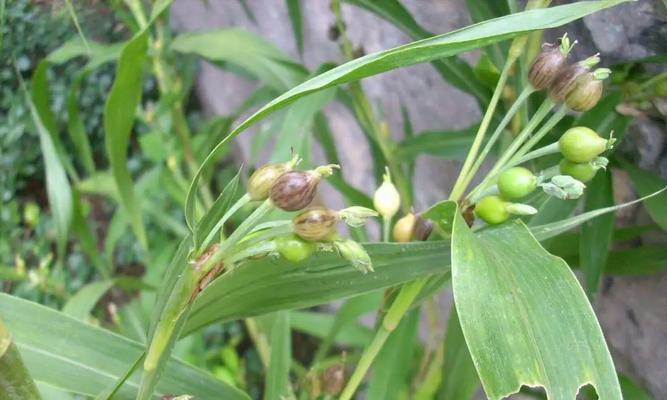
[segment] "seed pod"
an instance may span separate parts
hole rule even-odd
[[[584,163],[575,163],[565,159],[561,160],[559,165],[561,173],[572,177],[584,183],[591,181],[595,176],[598,170],[605,168],[598,162],[595,161],[599,159],[603,159],[603,157],[598,157],[596,160]]]
[[[565,98],[565,102],[568,107],[574,111],[583,112],[587,111],[594,107],[599,101],[603,92],[603,84],[602,80],[608,77],[607,69],[599,69],[594,72],[589,72],[579,76],[576,81],[573,89],[568,92]]]
[[[600,137],[596,132],[589,128],[585,127],[573,127],[564,133],[559,140],[559,149],[564,158],[572,162],[579,163],[583,163],[591,161],[610,147],[613,143],[613,139],[607,140]]]
[[[314,207],[304,211],[293,218],[293,224],[294,232],[301,238],[308,241],[316,241],[324,239],[332,232],[335,225],[339,220],[338,214],[336,211],[323,207]]]
[[[286,211],[296,211],[304,208],[312,202],[318,185],[321,179],[331,175],[336,165],[320,166],[314,170],[306,171],[289,171],[283,174],[275,181],[270,190],[270,197],[275,206]]]
[[[393,228],[393,237],[396,242],[408,242],[412,241],[416,222],[417,218],[413,213],[409,213],[397,221]]]
[[[276,238],[275,241],[277,249],[280,255],[290,262],[299,262],[308,258],[315,250],[315,245],[311,242],[305,241],[295,235],[289,235]]]
[[[498,183],[498,189],[503,196],[510,199],[516,199],[524,197],[534,191],[537,186],[537,179],[531,171],[523,167],[514,167],[506,170],[499,176]]]
[[[413,233],[412,235],[414,240],[421,241],[426,241],[432,232],[433,230],[433,222],[430,220],[420,217],[422,216],[417,216],[413,229]]]
[[[475,214],[488,224],[492,224],[493,225],[502,223],[509,219],[510,214],[507,210],[508,203],[499,196],[491,195],[484,198],[477,203],[475,209]]]
[[[543,48],[543,50],[534,60],[528,72],[528,80],[535,89],[540,90],[547,88],[551,85],[561,71],[566,65],[567,56],[562,52],[560,48],[549,44],[546,44]]]
[[[373,197],[373,204],[375,209],[382,215],[384,219],[391,219],[397,212],[400,206],[400,196],[396,188],[392,182],[388,169],[387,170],[384,176],[383,182],[376,191]]]
[[[280,164],[266,164],[255,171],[248,180],[248,187],[247,192],[252,200],[264,200],[268,198],[271,187],[278,178],[290,169],[288,165],[284,163]]]
[[[575,88],[577,84],[577,79],[581,76],[589,72],[590,68],[599,62],[599,58],[596,55],[562,69],[553,82],[549,89],[549,94],[552,99],[557,102],[564,102],[569,92]]]
[[[344,364],[340,363],[336,363],[325,370],[322,375],[323,392],[328,395],[335,396],[341,393],[345,386],[346,382],[346,373]]]

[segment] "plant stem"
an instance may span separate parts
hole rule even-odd
[[[208,247],[215,237],[217,233],[222,227],[227,220],[241,208],[250,202],[251,199],[249,194],[246,194],[230,207],[220,219],[209,233],[198,250],[198,256],[202,252]]]
[[[559,142],[555,142],[551,144],[535,150],[526,154],[519,158],[514,158],[508,162],[508,168],[525,163],[526,162],[546,155],[558,153],[559,151]],[[519,156],[519,154],[516,155]]]
[[[384,219],[383,217],[383,226],[382,224],[383,230],[382,241],[385,242],[390,242],[391,218],[389,218],[385,217]]]
[[[525,101],[535,90],[529,84],[520,94],[503,118],[487,142],[484,148],[472,167],[470,169],[464,179],[462,184],[465,189],[481,166],[481,165],[485,159],[502,132],[504,130],[520,107]]]
[[[423,278],[409,282],[404,285],[389,309],[370,344],[365,348],[353,374],[344,389],[339,400],[350,400],[363,379],[368,370],[389,336],[396,328],[426,283],[428,278]]]
[[[510,162],[523,156],[532,148],[550,131],[554,128],[557,124],[565,115],[567,111],[567,105],[562,105],[557,112],[554,113],[550,118],[530,140],[517,151],[510,161]]]
[[[485,135],[497,106],[499,100],[508,78],[512,67],[520,55],[527,39],[524,35],[513,40],[508,56],[493,93],[492,97],[481,122],[471,147],[465,160],[460,173],[455,183],[449,198],[450,200],[457,201],[461,198],[467,187],[466,179],[470,173]]]

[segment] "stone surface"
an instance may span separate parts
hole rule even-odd
[[[595,305],[618,368],[651,389],[656,399],[667,399],[667,291],[667,274],[648,277],[628,277],[611,279]],[[463,128],[478,121],[481,113],[474,100],[443,81],[429,64],[392,71],[363,81],[363,86],[374,104],[387,117],[393,138],[402,136],[401,104],[408,109],[415,130]],[[639,0],[587,17],[581,22],[547,32],[545,38],[552,40],[566,32],[580,40],[572,58],[581,59],[599,51],[604,64],[667,52],[665,13],[660,0]],[[284,1],[247,0],[257,22],[253,23],[244,12],[238,1],[206,2],[199,0],[175,0],[172,16],[174,26],[181,31],[196,31],[235,26],[259,33],[295,59],[299,58]],[[374,185],[366,142],[352,115],[343,107],[334,103],[325,108],[342,157],[344,177],[352,184],[370,194]],[[209,114],[228,114],[255,88],[255,84],[204,62],[197,78],[197,94]],[[328,40],[328,31],[334,20],[327,1],[303,1],[305,51],[301,60],[311,70],[326,61],[343,62],[337,43]],[[396,28],[367,12],[344,4],[343,12],[354,46],[362,44],[365,52],[374,52],[406,43],[411,40]],[[423,28],[440,34],[466,25],[471,22],[463,0],[402,0]],[[422,155],[417,161],[416,187],[418,195],[415,206],[420,209],[446,197],[458,171],[457,164]],[[664,125],[642,122],[633,125],[628,135],[640,166],[667,173],[666,139]],[[626,175],[619,171],[614,177],[617,201],[625,201],[636,196]],[[646,221],[640,206],[618,213],[622,222]],[[252,135],[243,134],[239,143],[238,159],[249,160]],[[448,289],[439,301],[444,322],[451,306],[451,293]],[[323,196],[327,204],[337,206],[342,200],[333,190],[326,190]],[[470,61],[476,59],[473,53],[463,56]],[[558,4],[570,1],[553,1]]]

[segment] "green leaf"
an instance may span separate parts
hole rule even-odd
[[[620,165],[628,172],[635,187],[640,196],[647,196],[650,194],[667,187],[667,181],[652,173],[641,169],[623,160]],[[645,201],[645,206],[650,216],[662,229],[667,231],[667,193],[662,193],[661,195],[650,198]]]
[[[663,271],[667,269],[667,248],[659,246],[643,246],[638,248],[612,251],[609,255],[605,269],[605,273],[620,275],[636,275],[651,274]]]
[[[375,361],[372,378],[370,381],[367,393],[367,399],[382,399],[387,400],[403,398],[402,393],[406,385],[410,385],[409,379],[413,370],[411,367],[414,362],[415,348],[417,341],[417,333],[420,313],[420,309],[416,308],[403,318],[394,332],[390,335]]]
[[[72,0],[65,0],[66,6],[80,38],[88,50],[88,43],[81,27],[75,10],[72,4]]]
[[[114,284],[113,280],[104,280],[106,281],[101,281],[90,283],[81,288],[78,292],[67,301],[64,306],[62,312],[72,317],[83,321],[87,321],[95,305]]]
[[[197,249],[201,246],[204,240],[212,231],[218,222],[225,214],[229,209],[232,202],[236,197],[238,189],[241,169],[237,173],[227,184],[219,196],[211,207],[200,221],[195,231],[194,241]]]
[[[444,341],[444,364],[442,372],[442,382],[438,392],[437,400],[470,400],[476,392],[480,385],[480,381],[468,349],[460,324],[457,312],[456,307],[452,305],[450,317],[447,326],[446,335]]]
[[[619,380],[623,394],[623,397],[628,400],[654,400],[654,397],[651,395],[644,389],[636,383],[632,381],[629,377],[619,373]]]
[[[120,197],[121,204],[127,213],[130,224],[139,241],[144,249],[148,249],[148,243],[139,204],[135,197],[131,175],[127,166],[127,156],[130,136],[134,123],[136,110],[140,103],[143,89],[142,85],[143,65],[147,59],[148,41],[148,34],[144,31],[133,38],[124,46],[118,62],[116,77],[106,102],[104,113],[105,144],[114,178]]]
[[[92,154],[90,143],[86,134],[85,127],[80,115],[78,103],[77,104],[80,86],[85,76],[84,74],[78,74],[73,81],[67,97],[67,113],[68,117],[67,126],[69,135],[81,159],[81,161],[87,173],[91,175],[95,173],[95,165]]]
[[[449,242],[426,242],[422,243],[390,244],[366,244],[365,247],[372,259],[375,273],[361,274],[344,260],[335,254],[321,252],[300,263],[291,263],[269,257],[241,265],[232,273],[224,274],[211,283],[196,299],[188,322],[184,330],[185,335],[216,321],[228,321],[276,311],[304,308],[388,287],[429,275],[440,275],[448,273]]]
[[[338,330],[336,327],[339,313],[333,314],[328,314],[320,312],[306,311],[290,311],[290,321],[292,329],[324,340],[331,336],[331,332],[335,331],[333,342],[341,345],[362,347],[370,341],[373,333],[371,329],[358,323],[351,321],[343,325]],[[360,298],[358,297],[349,300]]]
[[[94,396],[117,380],[140,355],[144,349],[143,345],[105,330],[89,325],[46,307],[5,294],[0,294],[0,318],[4,319],[9,329],[14,333],[16,343],[30,372],[36,380],[61,389],[88,396]],[[164,378],[157,387],[157,395],[188,393],[202,399],[250,399],[247,395],[206,373],[172,358],[169,362]],[[122,387],[115,398],[120,400],[127,399],[134,399],[138,385],[138,376],[132,376]]]
[[[503,225],[503,229],[488,230],[475,236],[458,213],[454,221],[452,241],[452,282],[455,302],[464,335],[474,363],[487,395],[491,399],[500,399],[518,391],[522,385],[543,386],[550,399],[563,400],[575,398],[579,387],[591,382],[602,399],[622,399],[613,363],[594,313],[574,275],[565,262],[545,251],[521,222],[517,220]]]
[[[75,187],[72,192],[73,198],[73,209],[72,230],[77,236],[82,249],[87,256],[103,277],[110,277],[111,269],[99,252],[97,246],[97,239],[86,219],[81,201],[80,194]]]
[[[619,4],[625,0],[607,0],[603,1],[586,1],[545,9],[530,10],[469,26],[456,31],[411,43],[406,45],[372,54],[350,61],[304,82],[271,101],[240,124],[209,154],[192,181],[187,197],[187,204],[193,203],[200,174],[215,157],[216,152],[225,147],[228,142],[247,128],[268,115],[306,95],[331,87],[358,80],[397,68],[439,59],[508,39],[535,30],[557,27],[599,10]],[[216,35],[230,31],[219,31],[210,33],[196,34],[198,38],[207,37],[208,41],[184,40],[182,36],[176,39],[175,48],[196,48],[198,53],[214,55],[219,48],[226,46],[227,40],[216,40]],[[246,67],[252,71],[257,66],[253,64]],[[250,54],[247,59],[254,61]],[[245,58],[239,62],[248,62]],[[221,51],[223,55],[229,52]],[[261,65],[262,60],[257,60]]]
[[[18,350],[10,334],[0,318],[0,397],[4,400],[40,400],[41,397],[35,383],[26,367]]]
[[[607,260],[609,249],[611,244],[615,218],[612,211],[582,224],[581,231],[581,238],[579,244],[580,265],[584,274],[584,288],[590,300],[594,300],[598,291]],[[584,210],[590,211],[614,205],[612,181],[610,173],[598,173],[596,177],[589,183],[585,193]]]
[[[415,40],[424,39],[435,35],[419,26],[407,9],[397,0],[385,0],[381,1],[367,0],[344,0],[348,3],[372,12],[388,21],[411,37]],[[443,79],[460,89],[475,96],[481,104],[487,104],[491,97],[491,92],[487,89],[476,80],[472,68],[464,61],[456,57],[450,57],[444,59],[432,61],[432,63]]]
[[[288,11],[289,16],[292,27],[295,40],[297,44],[297,48],[300,55],[303,55],[303,48],[304,44],[303,33],[303,24],[302,17],[300,0],[286,0]]]
[[[53,140],[53,137],[46,128],[34,103],[28,98],[31,115],[39,137],[41,151],[45,166],[47,195],[52,214],[54,218],[57,235],[58,251],[59,256],[63,256],[70,226],[72,218],[72,194],[69,181]]]
[[[414,158],[423,153],[446,159],[453,159],[460,160],[464,158],[473,141],[474,136],[477,130],[477,125],[462,130],[446,131],[431,131],[421,132],[405,139],[398,144],[395,151],[395,156],[402,160],[409,160]]]
[[[285,311],[279,311],[271,316],[272,322],[270,329],[270,357],[266,379],[265,393],[264,398],[268,400],[286,398],[290,395],[291,389],[290,390],[289,376],[291,360],[291,343],[290,316],[289,312]]]
[[[194,54],[214,62],[223,62],[232,64],[248,72],[274,89],[287,90],[302,81],[306,76],[306,70],[285,54],[263,38],[253,33],[234,28],[205,32],[179,34],[170,45],[173,50],[181,53]]]

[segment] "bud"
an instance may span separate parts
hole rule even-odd
[[[533,192],[537,186],[537,179],[531,171],[523,167],[513,167],[504,171],[499,177],[497,186],[500,192],[504,197],[511,199],[521,198]]]
[[[357,206],[353,206],[341,210],[337,212],[339,219],[344,220],[346,224],[352,227],[360,227],[366,224],[368,218],[374,217],[378,215],[376,211],[363,207]]]
[[[335,225],[339,220],[338,212],[324,207],[313,207],[301,213],[294,217],[293,222],[294,232],[301,238],[308,241],[316,241],[324,239],[332,232]]]
[[[559,149],[564,158],[572,162],[579,163],[590,162],[603,152],[612,147],[615,139],[611,138],[608,140],[601,138],[596,132],[589,128],[585,127],[573,127],[566,131],[559,140]]]
[[[340,363],[336,363],[325,370],[322,375],[322,380],[323,392],[328,395],[333,396],[339,395],[345,387],[346,381],[346,373],[344,364]]]
[[[373,272],[372,262],[366,250],[358,243],[350,239],[348,239],[341,241],[334,241],[333,245],[338,254],[343,258],[350,262],[354,268],[365,274],[369,272]]]
[[[565,101],[568,93],[576,87],[576,82],[579,77],[589,72],[590,68],[599,62],[599,57],[595,55],[591,57],[562,69],[561,71],[555,79],[549,89],[549,94],[554,101],[561,102]]]
[[[252,174],[248,181],[248,188],[247,192],[252,200],[266,200],[269,196],[269,192],[272,186],[277,179],[286,172],[289,171],[288,165],[284,163],[279,164],[268,164],[261,167]]]
[[[408,242],[412,241],[416,222],[417,218],[414,213],[409,213],[397,221],[393,228],[393,237],[396,242]]]
[[[506,205],[506,209],[510,214],[517,215],[532,215],[537,214],[538,210],[530,205],[517,203],[509,203]]]
[[[414,240],[422,241],[426,241],[432,232],[433,230],[433,222],[430,220],[420,217],[422,216],[417,216],[413,229],[412,235]]]
[[[280,208],[286,211],[294,211],[302,209],[311,203],[314,197],[317,186],[322,178],[330,176],[333,172],[333,168],[338,168],[338,165],[319,166],[315,170],[305,171],[288,171],[281,175],[273,184],[270,189],[270,197],[276,207]]]
[[[589,72],[582,75],[577,78],[574,88],[566,94],[565,101],[566,105],[574,111],[583,112],[587,111],[594,107],[599,101],[603,92],[603,80],[607,78],[611,71],[605,68],[601,68],[593,72]]]
[[[552,178],[550,182],[541,184],[542,189],[549,195],[563,200],[576,199],[580,197],[584,192],[585,186],[582,182],[570,176],[564,175],[557,175]]]
[[[588,182],[594,178],[599,169],[605,169],[609,161],[604,157],[598,157],[592,161],[584,163],[575,163],[565,159],[561,160],[559,165],[561,174],[570,176],[584,183]]]
[[[295,235],[289,235],[285,236],[282,236],[275,239],[276,247],[279,254],[288,261],[293,262],[300,262],[308,258],[315,250],[315,245],[311,242],[305,241]]]
[[[492,225],[499,224],[506,221],[511,216],[507,208],[508,202],[507,202],[499,196],[493,195],[485,197],[478,202],[475,207],[475,214],[481,219],[487,223]]]
[[[391,181],[390,173],[386,167],[386,172],[383,177],[383,182],[374,194],[373,201],[374,208],[380,213],[384,219],[391,219],[397,212],[400,206],[400,196],[396,188]]]
[[[555,46],[551,44],[544,44],[542,52],[535,58],[529,70],[528,79],[531,84],[535,89],[540,90],[547,88],[551,85],[561,71],[567,64],[567,57],[572,48],[574,43],[571,44],[566,34],[560,39],[560,46]]]

